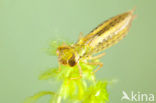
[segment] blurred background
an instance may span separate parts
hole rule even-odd
[[[133,23],[129,33],[128,33],[127,37],[116,45],[106,50],[106,54],[101,60],[104,64],[103,68],[98,72],[96,74],[98,79],[112,80],[116,80],[119,82],[109,85],[108,89],[110,96],[110,103],[121,103],[122,92],[123,90],[129,93],[132,91],[136,92],[147,93],[156,93],[156,46],[156,32],[155,28],[156,22],[155,20],[156,16],[155,10],[156,6],[155,7],[156,1],[154,0],[0,0],[0,103],[22,103],[26,97],[30,96],[40,91],[47,90],[57,91],[59,84],[55,82],[51,81],[42,81],[38,80],[38,76],[44,71],[51,67],[57,67],[57,58],[54,56],[49,56],[46,52],[46,48],[48,48],[50,41],[60,39],[71,42],[75,42],[78,38],[79,33],[82,32],[86,35],[88,33],[99,24],[113,16],[114,16],[132,9],[134,7],[136,7],[136,11],[135,13],[137,16]],[[39,100],[43,103],[47,103],[49,97],[48,96]]]

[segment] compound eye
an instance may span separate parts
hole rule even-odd
[[[73,67],[74,66],[76,65],[75,57],[74,53],[73,56],[68,60],[68,64]]]
[[[76,64],[75,60],[69,60],[68,62],[71,67],[75,66]]]

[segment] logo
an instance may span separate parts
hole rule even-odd
[[[132,91],[131,90],[131,94],[130,92],[129,95],[124,91],[122,91],[123,97],[122,95],[121,101],[127,100],[128,101],[132,101],[145,102],[153,102],[154,100],[154,94],[149,94],[138,92],[134,93],[136,92]]]

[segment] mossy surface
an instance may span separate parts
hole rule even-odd
[[[43,91],[38,93],[33,96],[29,97],[25,102],[26,103],[36,103],[39,98],[46,95],[51,95],[51,100],[50,98],[49,103],[105,103],[109,101],[109,96],[107,90],[107,86],[108,82],[106,81],[96,80],[95,75],[91,73],[96,69],[96,66],[90,65],[84,63],[80,63],[83,73],[82,78],[80,79],[71,80],[71,78],[80,76],[79,75],[78,66],[72,67],[61,65],[61,69],[62,68],[60,72],[58,72],[58,68],[51,68],[40,75],[39,78],[41,80],[56,79],[57,81],[61,81],[62,83],[59,90],[55,91],[56,92],[50,91]],[[51,48],[49,48],[50,52],[54,54],[56,50],[60,43],[54,42],[51,44]]]

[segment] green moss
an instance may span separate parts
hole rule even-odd
[[[59,90],[58,89],[55,93],[50,91],[44,92],[40,92],[31,97],[27,99],[25,103],[35,103],[37,99],[38,99],[42,96],[47,95],[51,95],[52,99],[48,102],[51,103],[106,103],[106,101],[109,101],[107,89],[107,81],[101,81],[95,80],[95,75],[94,75],[91,73],[96,67],[92,65],[88,65],[83,63],[80,63],[83,73],[83,77],[81,79],[71,80],[71,78],[76,77],[80,76],[79,75],[78,66],[72,67],[61,65],[62,70],[60,72],[56,72],[58,71],[58,68],[51,68],[39,76],[40,81],[41,80],[56,79],[57,81],[61,81],[62,83]],[[53,49],[54,50],[50,49],[52,54],[52,51],[55,51],[56,53],[56,49],[55,48],[57,48],[58,44],[55,43],[57,42],[53,42],[51,46],[53,47]]]

